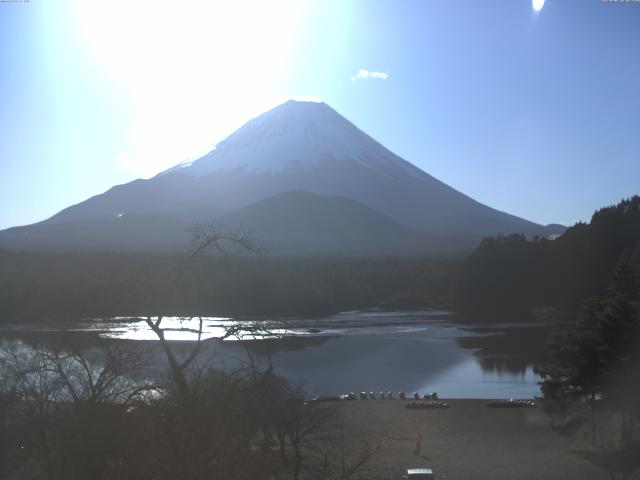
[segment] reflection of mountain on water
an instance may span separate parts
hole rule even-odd
[[[465,359],[457,345],[453,341],[430,340],[426,338],[413,339],[405,337],[400,341],[395,337],[387,337],[380,335],[346,335],[337,337],[328,337],[326,342],[297,351],[279,352],[272,357],[276,371],[297,383],[306,386],[310,394],[334,394],[340,392],[416,390],[424,383],[425,379],[437,376],[439,372],[451,368]]]
[[[457,343],[464,349],[475,349],[476,359],[484,372],[507,373],[518,375],[524,375],[527,368],[540,364],[544,361],[544,346],[549,333],[549,328],[536,326],[534,327],[480,328],[474,328],[469,330],[482,335],[460,337],[456,338]]]

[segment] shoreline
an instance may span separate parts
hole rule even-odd
[[[464,330],[449,322],[423,316],[424,312],[391,313],[368,315],[354,312],[343,317],[319,321],[315,319],[302,319],[296,323],[297,331],[277,339],[218,342],[214,337],[204,341],[203,354],[216,354],[221,363],[234,368],[247,353],[262,361],[270,358],[277,374],[284,376],[305,391],[307,398],[365,391],[404,392],[410,397],[415,390],[425,395],[435,391],[445,398],[530,398],[540,394],[536,379],[531,369],[540,352],[530,350],[543,342],[531,340],[543,334],[530,327],[494,330],[480,333]],[[0,336],[45,344],[81,346],[112,341],[147,350],[158,357],[158,367],[165,365],[156,337],[142,325],[137,324],[130,330],[126,323],[111,324],[114,330],[121,330],[125,335],[114,335],[109,339],[101,338],[107,324],[63,325],[57,332],[54,325],[48,325],[45,332],[37,326],[23,328],[21,332],[0,331]],[[192,343],[187,339],[181,338],[173,344],[178,351],[186,351]],[[205,322],[207,331],[215,334],[216,324],[228,323],[214,320]],[[318,327],[317,331],[307,332],[313,326]]]

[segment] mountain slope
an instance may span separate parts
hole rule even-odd
[[[290,101],[249,122],[217,146],[213,151],[196,161],[181,164],[160,174],[158,178],[182,173],[199,181],[200,185],[215,186],[208,196],[215,204],[231,209],[271,195],[293,190],[304,190],[316,193],[351,198],[405,224],[440,234],[463,233],[487,234],[521,232],[531,234],[540,232],[540,226],[522,219],[487,207],[448,186],[391,152],[324,103]]]
[[[135,224],[151,233],[159,229],[167,240],[163,246],[161,238],[154,240],[160,250],[175,248],[175,240],[189,223],[210,221],[262,200],[289,192],[303,191],[315,194],[351,200],[395,222],[387,228],[416,230],[435,237],[460,238],[465,242],[476,241],[487,235],[518,233],[547,235],[545,227],[483,205],[434,178],[391,152],[324,103],[290,101],[250,121],[216,146],[212,152],[195,161],[180,164],[148,180],[138,180],[122,185],[68,208],[39,224],[0,232],[0,245],[15,247],[17,238],[29,238],[34,248],[48,249],[52,244],[46,232],[50,228],[57,245],[86,249],[147,249],[149,245],[123,238],[124,225]],[[278,228],[292,239],[297,238],[294,216],[288,216],[289,224],[282,222]],[[161,219],[166,219],[167,225],[160,228]],[[100,239],[97,244],[91,244],[90,238]],[[277,215],[273,208],[268,215]]]
[[[406,255],[423,254],[436,249],[453,253],[461,250],[466,246],[443,238],[434,237],[402,225],[379,213],[352,200],[340,197],[319,195],[301,191],[296,191],[277,195],[241,208],[217,219],[217,223],[230,231],[250,231],[258,241],[265,244],[269,253],[279,255],[321,255],[336,254],[357,256],[370,255]]]

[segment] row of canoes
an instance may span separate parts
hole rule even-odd
[[[374,395],[373,392],[368,393],[362,392],[359,397],[353,391],[352,393],[335,396],[318,397],[307,401],[307,403],[317,403],[339,401],[351,401],[359,399],[394,399],[395,397],[389,391],[386,395],[381,391],[379,396]],[[411,409],[422,409],[445,408],[450,407],[447,403],[439,400],[435,392],[429,395],[425,395],[421,400],[417,393],[414,394],[413,400],[406,404],[404,408]],[[487,406],[493,408],[531,408],[537,406],[533,400],[527,400],[507,399],[505,400],[498,400],[490,401]],[[398,398],[402,400],[407,400],[406,396],[403,392],[399,392]]]
[[[404,408],[411,409],[432,409],[447,408],[450,406],[446,402],[440,401],[433,401],[429,400],[427,401],[413,401],[406,404]]]
[[[385,392],[381,391],[377,394],[373,392],[361,392],[357,395],[353,392],[336,396],[329,396],[317,397],[307,401],[307,403],[317,403],[337,401],[367,400],[385,399],[394,400],[394,399],[407,400],[411,399],[416,400],[438,400],[438,396],[436,392],[432,392],[431,394],[426,394],[421,397],[416,391],[411,397],[407,396],[403,391],[398,392],[396,397],[392,391]]]

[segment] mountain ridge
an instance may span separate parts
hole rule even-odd
[[[173,239],[183,234],[186,223],[208,222],[248,206],[288,192],[306,192],[316,195],[350,200],[379,214],[378,222],[392,228],[387,219],[392,221],[396,230],[407,228],[427,237],[471,239],[476,242],[485,236],[515,233],[544,236],[557,231],[484,205],[449,186],[393,153],[325,103],[289,101],[249,121],[198,160],[181,163],[147,180],[137,180],[117,186],[61,211],[48,219],[30,226],[16,227],[0,232],[0,247],[19,244],[18,238],[30,238],[29,229],[38,240],[31,240],[32,247],[46,250],[49,243],[45,231],[50,228],[67,248],[95,248],[74,240],[84,221],[86,229],[94,229],[109,237],[109,228],[124,235],[121,226],[135,220],[139,228],[152,236],[160,235]],[[113,234],[113,249],[125,248],[121,238]],[[280,225],[283,232],[295,236],[292,217],[290,226]],[[175,231],[170,231],[157,222],[164,217]],[[141,242],[139,247],[125,243],[134,250],[148,248],[148,242]],[[331,202],[326,199],[317,202],[332,211]],[[63,242],[65,224],[74,225]],[[79,238],[91,238],[85,231]]]
[[[257,240],[266,243],[268,253],[278,255],[329,255],[338,251],[342,255],[358,256],[387,255],[400,252],[405,256],[422,254],[434,248],[447,253],[457,253],[472,246],[458,240],[433,236],[400,224],[376,211],[348,198],[315,194],[304,191],[290,191],[248,205],[216,219],[216,224],[228,230],[237,231],[249,231]]]

